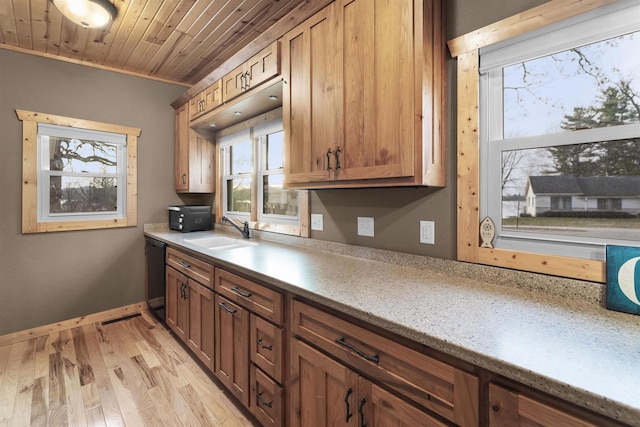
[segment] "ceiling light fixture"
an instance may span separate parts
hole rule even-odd
[[[79,25],[85,28],[99,28],[103,27],[116,18],[117,10],[114,5],[107,0],[50,0],[66,18]]]

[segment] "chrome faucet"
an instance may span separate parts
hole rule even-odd
[[[221,222],[226,222],[230,224],[239,231],[242,235],[244,239],[248,239],[250,237],[249,230],[249,225],[247,221],[244,221],[243,226],[241,229],[231,218],[222,215]]]

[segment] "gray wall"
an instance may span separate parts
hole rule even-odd
[[[181,202],[173,190],[173,110],[168,104],[185,91],[182,87],[0,49],[0,196],[0,335],[142,301],[144,297],[144,243],[141,224],[166,221],[166,204]],[[90,231],[80,231],[21,235],[21,218],[22,123],[16,117],[15,108],[142,128],[138,156],[138,227]]]
[[[450,58],[447,65],[447,184],[444,189],[426,188],[400,188],[349,190],[320,190],[311,192],[311,213],[324,214],[324,232],[312,231],[311,238],[444,258],[454,259],[456,255],[456,124],[455,116],[456,106],[455,76],[456,62]],[[448,40],[542,4],[544,0],[519,0],[513,1],[491,0],[445,0],[447,15],[446,35]],[[435,245],[419,244],[419,220],[435,221]],[[357,236],[357,216],[375,217],[375,238]]]
[[[174,203],[211,203],[211,198],[179,198],[173,190],[173,112],[169,104],[186,89],[181,87],[0,49],[0,160],[0,335],[143,301],[144,265],[142,224],[166,221],[166,205]],[[16,117],[15,108],[142,128],[138,157],[138,226],[133,228],[21,235],[21,124]],[[324,214],[325,231],[312,233],[313,238],[447,258],[455,258],[456,191],[455,183],[455,61],[448,62],[448,147],[447,187],[443,189],[415,188],[343,190],[324,190],[311,192],[311,212]],[[448,9],[447,40],[543,3],[541,0],[520,0],[509,2],[498,0],[445,0]],[[436,221],[436,245],[418,244],[418,220]],[[356,216],[374,216],[376,237],[370,238],[356,236]]]

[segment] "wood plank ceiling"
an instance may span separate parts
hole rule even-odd
[[[76,25],[62,16],[56,7],[48,0],[0,0],[0,47],[78,62],[82,62],[191,86],[203,78],[302,2],[302,0],[110,0],[118,10],[118,17],[104,29],[88,30]]]

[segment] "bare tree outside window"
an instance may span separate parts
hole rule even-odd
[[[518,226],[519,231],[538,233],[551,230],[559,234],[627,239],[640,239],[640,137],[626,139],[606,140],[575,144],[557,144],[546,147],[508,150],[502,152],[502,224],[505,229]],[[503,139],[530,137],[539,137],[640,123],[640,56],[634,53],[640,51],[640,31],[515,64],[503,68]],[[519,194],[518,202],[526,200],[524,212],[506,208]]]

